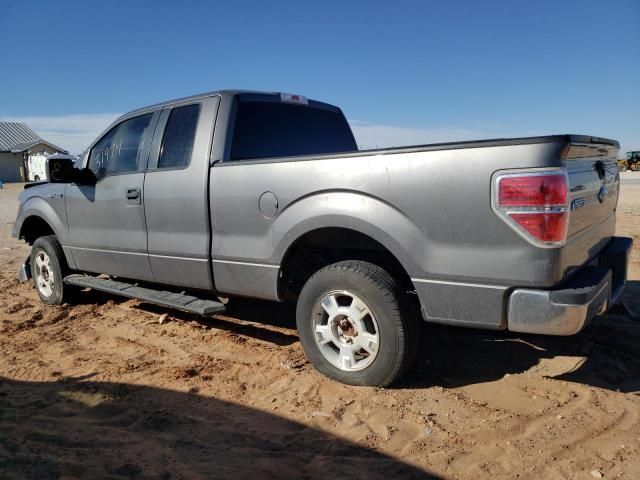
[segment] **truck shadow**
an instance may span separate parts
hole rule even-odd
[[[206,328],[219,329],[254,338],[281,346],[291,345],[298,341],[295,323],[295,305],[249,299],[236,299],[227,304],[227,310],[222,314],[217,314],[213,316],[204,316],[143,302],[137,304],[132,307],[150,314],[161,315],[167,313],[173,319],[183,322],[196,322]],[[87,289],[76,292],[72,299],[71,304],[96,305],[102,306],[110,303],[116,305],[130,301],[131,299],[95,290]]]
[[[571,337],[558,337],[487,331],[426,324],[417,361],[409,373],[395,388],[419,388],[432,386],[455,387],[497,380],[507,374],[522,373],[539,364],[542,360],[557,357],[570,357],[570,367],[549,377],[624,392],[640,392],[640,356],[637,352],[640,339],[640,281],[628,281],[623,300],[636,320],[618,307],[611,313],[597,318],[579,334]],[[298,341],[295,324],[295,305],[233,298],[222,316],[206,317],[171,310],[170,315],[179,321],[195,321],[207,328],[221,329],[272,343],[279,346],[290,346]],[[169,310],[157,306],[142,303],[135,307],[158,315]],[[101,302],[111,297],[96,293],[97,297],[92,293],[84,300]]]
[[[438,478],[431,474],[383,454],[338,438],[330,434],[275,415],[237,404],[198,395],[152,387],[96,381],[86,377],[62,378],[52,382],[27,382],[0,377],[0,477],[8,479],[21,478],[108,478],[116,479],[221,478],[247,479],[290,478],[340,478],[399,479]]]
[[[415,367],[398,388],[438,385],[448,387],[455,387],[496,380],[507,374],[521,373],[539,364],[543,360],[558,357],[571,357],[556,371],[547,377],[618,391],[640,393],[640,357],[638,350],[640,339],[640,281],[629,281],[623,299],[631,315],[618,306],[612,312],[596,318],[578,335],[567,337],[528,335],[506,332],[493,332],[432,325],[427,326],[422,350]]]
[[[171,318],[181,321],[194,321],[206,328],[213,328],[227,331],[237,334],[247,336],[281,346],[286,346],[298,342],[295,324],[295,307],[290,304],[283,304],[250,299],[238,299],[227,304],[226,312],[207,317],[175,310],[170,311]],[[166,308],[150,304],[142,303],[135,307],[150,313],[155,313],[159,315],[170,312]]]
[[[557,369],[548,377],[624,392],[640,392],[640,357],[637,353],[640,337],[640,281],[629,281],[623,301],[636,321],[619,306],[607,315],[598,317],[578,335],[567,337],[557,337],[468,329],[429,324],[424,324],[422,346],[415,365],[404,379],[394,388],[419,388],[432,386],[455,387],[497,380],[508,374],[522,373],[540,364],[543,360],[558,357],[570,357]],[[241,334],[251,334],[246,328],[232,323],[237,319],[250,322],[255,333],[269,326],[276,326],[286,331],[287,343],[295,338],[295,306],[256,301],[232,300],[228,309],[226,320],[217,320],[216,328],[224,327]],[[261,332],[256,338],[267,339],[274,334]]]

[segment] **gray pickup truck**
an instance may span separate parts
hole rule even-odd
[[[71,288],[88,287],[205,315],[224,309],[219,297],[242,296],[279,301],[296,300],[297,327],[305,354],[319,371],[342,382],[358,385],[389,385],[405,371],[420,348],[421,321],[498,330],[570,336],[619,299],[625,283],[631,239],[614,236],[619,185],[616,141],[588,136],[567,135],[476,141],[360,151],[341,109],[297,95],[240,91],[219,91],[142,108],[120,117],[89,147],[75,168],[63,160],[49,162],[50,182],[26,186],[12,234],[32,244],[32,252],[19,273],[23,281],[31,277],[44,304],[63,304]]]

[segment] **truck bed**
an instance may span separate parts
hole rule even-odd
[[[529,244],[492,211],[491,199],[492,179],[497,171],[549,168],[566,169],[570,180],[572,201],[587,193],[593,197],[598,178],[593,166],[600,158],[606,162],[608,182],[617,185],[615,161],[618,145],[616,141],[589,136],[554,135],[548,136],[444,143],[369,150],[348,153],[240,161],[223,161],[215,164],[211,177],[211,211],[215,220],[212,249],[215,286],[231,294],[241,294],[249,289],[252,296],[279,299],[278,282],[279,270],[295,238],[328,226],[353,230],[372,238],[394,254],[413,281],[430,320],[446,323],[502,328],[506,325],[505,300],[512,289],[519,287],[551,288],[560,284],[602,250],[614,234],[617,187],[611,189],[611,197],[604,206],[588,205],[576,213],[577,223],[565,245],[558,248],[542,248]],[[266,220],[256,208],[256,200],[265,192],[275,192],[278,214],[273,220]],[[597,210],[597,222],[588,220],[591,207]]]
[[[523,145],[549,143],[565,143],[567,146],[571,144],[599,144],[606,145],[619,149],[619,142],[615,140],[587,135],[565,134],[556,135],[487,139],[412,145],[361,150],[353,152],[336,153],[323,155],[307,155],[247,160],[241,160],[242,164],[253,163],[278,162],[294,161],[315,160],[334,158],[347,158],[371,155],[386,155],[393,154],[450,150]]]

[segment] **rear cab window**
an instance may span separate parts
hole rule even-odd
[[[235,117],[229,157],[230,160],[249,160],[310,155],[319,155],[357,151],[357,146],[347,120],[338,108],[316,102],[309,102],[309,104],[299,104],[280,101],[265,101],[252,98],[244,99],[240,95],[236,102]]]

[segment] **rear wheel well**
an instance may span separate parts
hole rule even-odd
[[[335,227],[328,227],[308,232],[297,239],[288,249],[283,259],[278,287],[279,296],[283,299],[295,299],[308,279],[317,271],[330,264],[346,260],[360,260],[369,262],[381,267],[394,277],[401,287],[408,291],[414,289],[409,275],[393,254],[379,242],[364,234],[350,229]]]
[[[19,237],[23,239],[31,245],[39,238],[44,236],[53,235],[55,236],[55,233],[48,223],[40,217],[36,216],[29,216],[23,223],[21,228]]]

